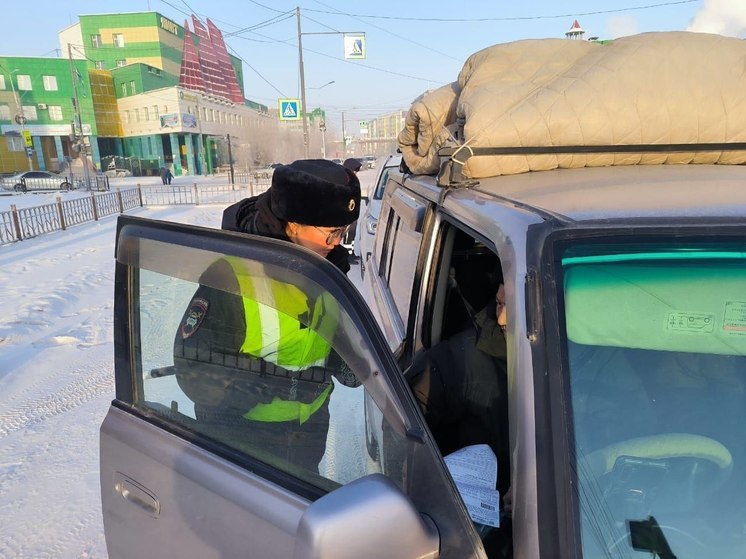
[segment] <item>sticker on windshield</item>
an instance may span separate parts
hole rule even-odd
[[[700,313],[681,311],[675,311],[668,314],[667,323],[667,330],[679,332],[708,333],[713,332],[714,326],[714,315],[705,313]]]
[[[727,301],[725,307],[723,330],[727,332],[740,333],[746,333],[746,302],[740,301]]]

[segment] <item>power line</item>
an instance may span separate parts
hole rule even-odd
[[[367,24],[400,39],[440,55],[460,62],[461,60],[454,57],[446,53],[437,50],[408,38],[397,34],[382,27],[369,22]],[[317,3],[323,6],[333,9],[333,7],[318,0],[313,0]],[[349,16],[354,19],[362,22],[362,20],[355,16]]]
[[[677,0],[640,6],[583,12],[548,15],[532,16],[497,17],[487,18],[439,18],[405,17],[359,14],[350,13],[338,11],[328,11],[309,8],[305,8],[306,11],[336,15],[343,15],[357,18],[391,20],[398,21],[434,22],[455,23],[471,23],[505,21],[517,21],[551,19],[570,18],[585,16],[626,12],[699,2],[701,0]]]

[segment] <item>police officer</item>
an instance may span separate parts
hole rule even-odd
[[[219,438],[238,445],[248,444],[261,454],[270,451],[274,458],[315,473],[324,453],[329,422],[329,400],[333,387],[332,376],[349,385],[356,385],[355,380],[331,346],[337,325],[338,311],[335,301],[324,294],[312,301],[298,288],[279,280],[251,273],[240,259],[226,257],[213,264],[202,276],[201,285],[190,302],[175,337],[174,354],[177,381],[187,396],[194,401],[197,420],[216,432]],[[349,270],[348,253],[339,243],[351,223],[358,218],[361,185],[353,172],[328,160],[301,160],[275,169],[271,187],[263,194],[240,201],[224,210],[222,228],[291,242],[305,247],[330,261],[345,273]],[[229,290],[217,290],[208,285],[231,285]]]

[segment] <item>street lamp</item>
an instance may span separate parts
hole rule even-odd
[[[316,90],[321,89],[329,85],[336,83],[335,80],[332,80],[320,86],[316,87],[311,87],[305,89],[309,90]]]

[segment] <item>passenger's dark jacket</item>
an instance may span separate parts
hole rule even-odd
[[[494,305],[475,315],[478,330],[470,324],[467,329],[437,344],[422,354],[414,363],[407,375],[410,385],[443,456],[469,445],[483,443],[489,445],[498,458],[498,489],[506,492],[509,484],[509,445],[507,397],[507,359],[505,338],[494,317]]]

